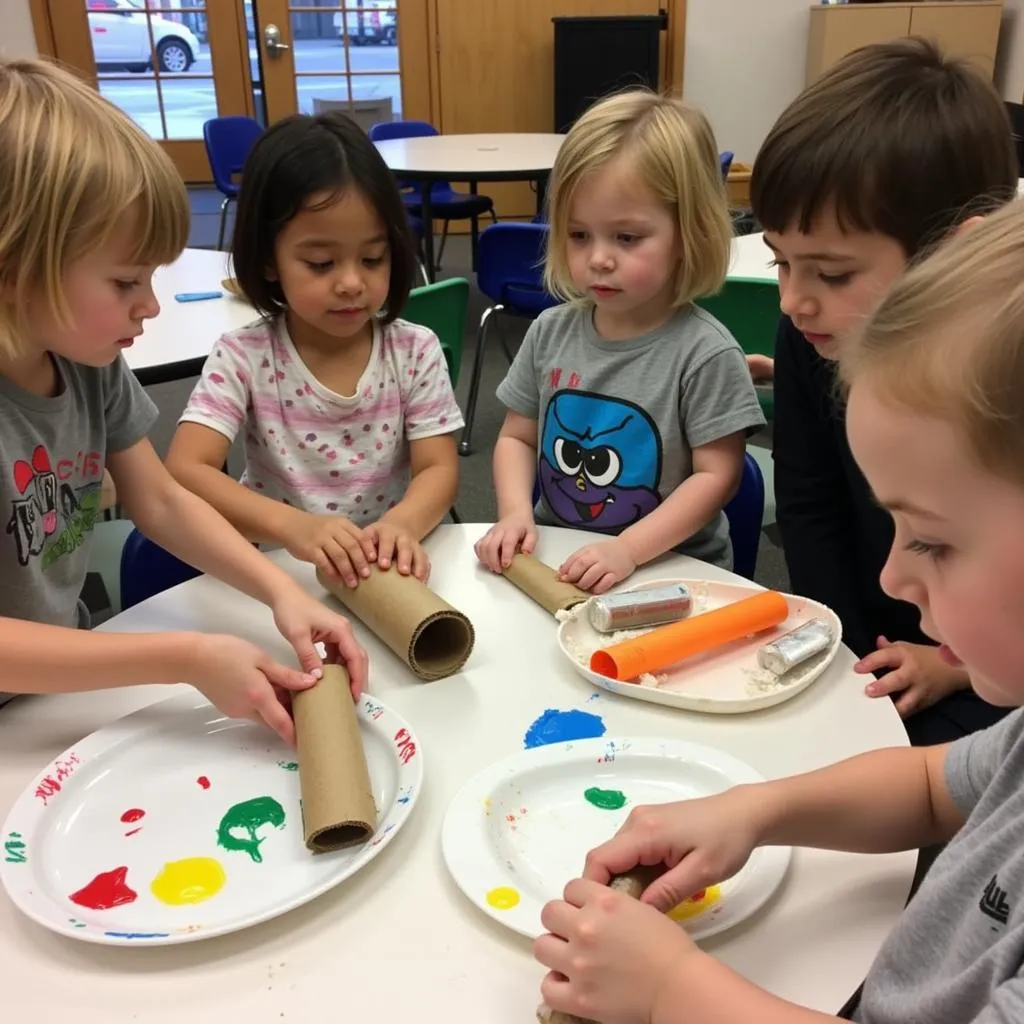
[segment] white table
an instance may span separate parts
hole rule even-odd
[[[277,1024],[335,1014],[352,1021],[386,1020],[422,1024],[524,1024],[532,1020],[543,970],[531,959],[529,942],[502,928],[472,906],[451,880],[442,861],[439,832],[448,803],[462,783],[484,766],[522,748],[525,729],[544,709],[578,707],[596,692],[560,659],[552,619],[505,581],[475,567],[472,548],[484,525],[442,526],[429,540],[435,590],[473,618],[478,644],[464,672],[452,678],[424,685],[360,626],[371,656],[372,692],[413,724],[425,753],[425,783],[420,804],[398,839],[364,870],[328,894],[283,917],[235,935],[176,947],[129,950],[93,946],[57,938],[29,921],[0,894],[0,982],[5,1020],[167,1024]],[[869,856],[798,850],[777,897],[747,923],[706,942],[706,949],[778,995],[826,1012],[835,1012],[856,988],[905,903],[916,855]],[[845,649],[823,677],[798,698],[760,714],[705,717],[605,695],[587,707],[603,716],[610,736],[659,734],[715,746],[741,757],[770,778],[809,769],[879,746],[906,744],[906,735],[890,701],[867,699]],[[40,767],[78,738],[167,693],[154,688],[17,700],[0,713],[0,811],[3,816]],[[287,656],[266,608],[202,577],[143,603],[102,627],[133,631],[182,628],[236,632]],[[675,556],[638,574],[638,579],[674,574],[728,579],[723,571]],[[539,554],[554,564],[581,543],[578,531],[544,529]],[[320,593],[310,567],[284,558],[280,561],[310,589]]]
[[[774,255],[764,242],[763,233],[758,233],[734,237],[732,241],[732,254],[727,277],[728,281],[778,282],[778,269],[770,264]]]
[[[425,226],[425,261],[428,280],[433,280],[435,272],[432,229],[431,188],[434,182],[451,180],[468,182],[471,194],[477,194],[479,181],[535,181],[537,185],[537,210],[542,210],[544,186],[565,136],[552,133],[493,133],[489,134],[439,135],[381,141],[375,144],[391,171],[399,178],[419,181],[421,185],[422,218]],[[475,220],[472,226],[473,267],[475,267],[477,228]]]
[[[157,269],[152,283],[162,311],[156,317],[145,322],[143,335],[125,353],[125,359],[142,384],[150,385],[197,375],[219,336],[255,320],[258,314],[248,303],[229,294],[222,288],[221,281],[230,275],[230,256],[223,251],[188,248],[174,263]],[[222,291],[222,298],[181,303],[174,299],[180,293]]]

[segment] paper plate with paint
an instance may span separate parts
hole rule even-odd
[[[13,902],[28,916],[49,929],[80,940],[113,945],[165,945],[213,937],[260,923],[304,904],[355,873],[387,847],[409,817],[422,785],[422,760],[414,733],[400,717],[367,695],[360,700],[359,720],[378,816],[377,832],[367,843],[314,856],[304,846],[298,773],[293,752],[264,727],[226,718],[197,694],[186,693],[123,718],[82,740],[46,767],[17,800],[0,834],[4,852],[0,876]]]
[[[784,594],[790,612],[777,627],[692,657],[631,682],[617,681],[590,669],[591,655],[597,650],[650,631],[634,630],[602,635],[591,627],[585,604],[577,605],[558,626],[558,643],[566,659],[577,672],[599,688],[623,696],[691,711],[724,714],[748,712],[767,708],[795,697],[817,680],[834,659],[841,645],[842,627],[839,618],[831,609],[810,599]],[[831,626],[831,646],[779,676],[759,667],[757,653],[760,648],[812,619],[823,619]],[[672,579],[651,581],[623,589],[627,590],[681,583],[689,588],[693,602],[692,615],[711,611],[763,592],[763,588],[750,584],[717,581]]]
[[[557,744],[520,752],[485,769],[464,786],[449,806],[442,830],[443,853],[452,877],[470,900],[493,919],[521,934],[532,938],[544,933],[539,918],[545,902],[560,897],[566,883],[581,873],[586,853],[614,835],[634,806],[697,798],[717,794],[737,784],[765,781],[752,767],[724,752],[678,740],[606,737]],[[739,874],[694,896],[670,913],[696,939],[705,938],[738,924],[761,908],[782,882],[792,853],[789,847],[758,848]]]

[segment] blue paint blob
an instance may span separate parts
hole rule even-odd
[[[561,711],[554,709],[546,709],[531,725],[524,736],[524,747],[528,749],[556,743],[600,737],[606,733],[606,727],[602,718],[597,715],[578,710]]]
[[[169,933],[155,933],[125,932],[107,931],[103,934],[108,937],[134,940],[139,939],[152,939],[165,938],[169,937]]]

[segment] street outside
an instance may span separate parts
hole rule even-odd
[[[348,101],[349,96],[348,80],[344,73],[344,48],[339,40],[312,39],[295,41],[296,81],[300,112],[313,113],[313,99]],[[218,114],[213,80],[160,75],[168,139],[201,139],[204,122]],[[351,78],[351,99],[358,100],[391,97],[394,118],[401,114],[401,95],[397,47],[371,45],[349,47],[351,71],[393,71],[389,74],[359,75]],[[101,72],[99,78],[101,93],[126,112],[155,139],[164,138],[154,76],[149,72],[114,81]],[[203,44],[199,55],[189,74],[212,74],[208,45]],[[258,78],[257,50],[250,45],[250,58],[254,83]],[[304,78],[301,73],[310,71],[338,71],[337,76]]]

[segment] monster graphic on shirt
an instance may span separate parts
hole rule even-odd
[[[655,423],[645,411],[631,402],[579,390],[559,390],[551,398],[546,409],[540,447],[539,474],[541,493],[552,512],[569,526],[617,533],[649,514],[662,501],[658,492],[662,460],[662,443]]]

